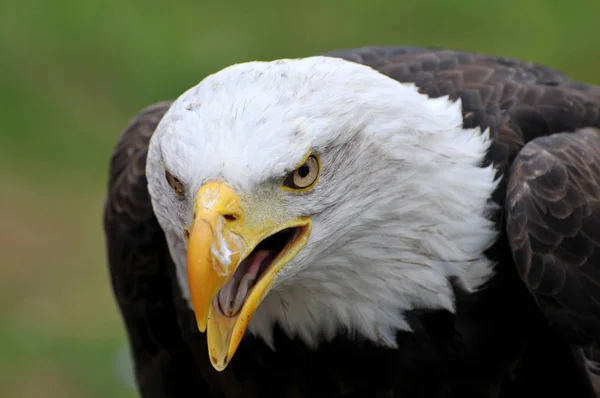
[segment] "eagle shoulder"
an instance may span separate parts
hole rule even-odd
[[[600,129],[587,128],[573,133],[561,133],[532,140],[519,152],[511,169],[505,205],[507,234],[519,275],[530,291],[549,322],[573,343],[600,345]]]
[[[415,84],[420,92],[434,98],[446,96],[452,101],[461,100],[464,127],[488,129],[493,140],[484,166],[493,163],[503,178],[492,198],[504,208],[505,213],[497,219],[506,228],[518,273],[551,324],[573,343],[587,345],[587,351],[597,358],[600,339],[600,216],[600,87],[574,81],[560,71],[535,63],[484,54],[433,48],[399,47],[365,47],[356,49],[333,51],[328,55],[367,65],[401,82]]]

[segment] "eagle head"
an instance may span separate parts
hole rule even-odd
[[[208,77],[179,97],[164,116],[151,139],[146,170],[153,209],[166,236],[175,265],[181,290],[194,312],[199,330],[206,333],[210,358],[217,371],[226,368],[247,330],[272,345],[272,328],[276,322],[291,338],[298,337],[312,348],[344,331],[393,347],[397,330],[410,330],[402,313],[415,307],[454,309],[454,298],[448,277],[456,277],[467,290],[474,290],[489,278],[492,266],[482,253],[493,243],[496,234],[489,216],[489,198],[495,186],[494,169],[480,166],[490,143],[486,132],[462,127],[461,104],[444,97],[433,99],[421,94],[415,85],[398,82],[366,66],[327,56],[300,59],[236,64]]]

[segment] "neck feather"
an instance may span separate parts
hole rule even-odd
[[[259,308],[249,327],[250,332],[272,343],[273,324],[278,323],[291,339],[297,337],[313,348],[341,333],[363,337],[385,346],[395,347],[396,332],[411,330],[404,313],[414,309],[442,309],[455,312],[455,299],[450,279],[455,279],[467,292],[474,292],[493,276],[493,263],[483,254],[497,238],[496,226],[489,218],[494,208],[490,199],[497,183],[493,167],[481,167],[490,144],[488,134],[477,129],[463,129],[460,101],[452,102],[446,98],[433,100],[419,94],[414,107],[416,126],[395,125],[387,120],[381,125],[368,125],[374,130],[369,136],[378,136],[387,146],[373,149],[377,154],[364,150],[354,156],[385,158],[389,166],[366,178],[378,192],[371,202],[360,204],[353,193],[356,213],[346,208],[346,221],[335,225],[336,232],[316,223],[317,236],[313,236],[312,257],[303,259],[307,264],[275,287]],[[329,220],[343,218],[333,213],[328,215]],[[333,235],[339,237],[336,241],[327,240]],[[402,90],[417,90],[403,85]],[[329,242],[318,248],[317,242]]]

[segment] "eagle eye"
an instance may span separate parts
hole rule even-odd
[[[170,186],[178,196],[183,196],[184,194],[184,186],[182,182],[177,178],[172,175],[169,171],[165,169],[165,176],[167,181]]]
[[[319,158],[315,155],[310,155],[305,162],[296,169],[287,175],[283,183],[284,187],[294,190],[308,190],[315,184],[318,179],[320,172],[320,165]]]

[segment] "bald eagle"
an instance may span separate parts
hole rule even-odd
[[[321,56],[236,64],[207,77],[172,102],[161,102],[141,111],[124,130],[112,156],[104,225],[112,285],[128,334],[139,391],[143,397],[295,397],[462,397],[594,397],[600,339],[600,88],[579,83],[548,67],[499,57],[442,49],[378,47],[338,51]]]

